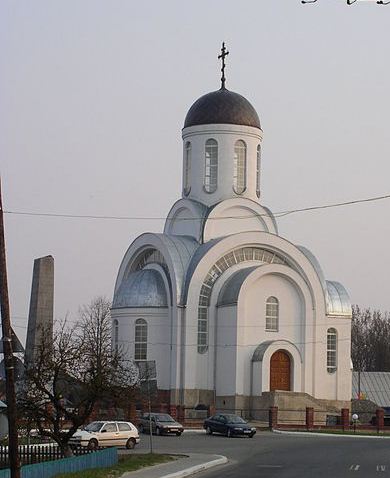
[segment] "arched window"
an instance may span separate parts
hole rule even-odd
[[[267,299],[266,304],[266,328],[265,326],[266,331],[278,331],[279,323],[279,300],[275,297],[272,296]]]
[[[119,324],[118,320],[115,319],[113,322],[113,344],[115,353],[118,353],[119,345]]]
[[[329,328],[327,331],[327,371],[330,373],[334,373],[337,369],[337,331],[333,328]]]
[[[187,142],[185,146],[184,167],[184,185],[183,192],[186,197],[189,193],[191,188],[190,187],[190,183],[191,161],[191,155],[192,147],[190,142]]]
[[[261,155],[261,148],[260,143],[257,147],[257,153],[256,172],[256,191],[257,197],[260,197],[260,175]]]
[[[218,144],[216,140],[212,139],[207,139],[205,147],[205,166],[204,187],[205,191],[209,193],[215,192],[217,188],[218,168]]]
[[[233,189],[236,194],[241,194],[245,191],[246,187],[246,145],[243,140],[239,140],[235,143],[234,156],[234,166]]]
[[[137,319],[135,323],[135,352],[134,356],[135,360],[147,360],[147,337],[148,333],[147,326],[147,322],[143,319]]]

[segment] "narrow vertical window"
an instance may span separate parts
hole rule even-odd
[[[213,139],[206,140],[205,151],[205,166],[204,187],[205,191],[209,193],[215,192],[217,188],[218,168],[218,145],[217,141]]]
[[[184,161],[184,185],[183,192],[186,197],[189,193],[191,188],[190,187],[190,183],[191,161],[191,153],[192,147],[190,142],[187,142],[185,146]]]
[[[327,371],[330,373],[334,373],[337,369],[337,332],[335,328],[331,328],[327,330]]]
[[[234,154],[234,166],[233,189],[236,194],[241,194],[245,191],[246,187],[246,145],[243,140],[239,140],[235,143]]]
[[[259,199],[260,196],[260,176],[261,156],[261,148],[260,143],[257,147],[257,153],[256,172],[256,194]]]
[[[134,356],[135,360],[147,360],[147,337],[148,333],[147,326],[147,322],[143,319],[137,319],[135,323],[135,352]]]
[[[119,324],[118,320],[115,319],[113,322],[113,345],[115,353],[118,353],[119,347]]]
[[[278,331],[279,325],[279,302],[277,298],[272,296],[267,299],[266,304],[266,331]]]
[[[197,343],[198,353],[205,353],[208,349],[208,306],[203,306],[198,308],[198,338]]]

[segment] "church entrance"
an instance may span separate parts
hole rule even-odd
[[[278,350],[271,356],[270,363],[270,391],[279,390],[290,391],[291,364],[290,357],[285,351]]]

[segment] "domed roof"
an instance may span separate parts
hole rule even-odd
[[[163,279],[157,270],[150,269],[144,269],[129,274],[122,282],[115,294],[113,301],[113,308],[130,307],[167,307],[167,296]]]
[[[249,101],[240,94],[230,91],[225,88],[220,89],[209,93],[202,96],[192,105],[187,114],[185,119],[184,128],[192,126],[208,124],[234,124],[255,127],[261,129],[259,117],[256,111]]]

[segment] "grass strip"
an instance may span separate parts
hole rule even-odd
[[[134,454],[130,455],[120,455],[119,458],[118,464],[105,468],[95,468],[72,473],[57,474],[54,478],[115,478],[119,477],[126,472],[136,471],[142,468],[151,466],[172,461],[176,459],[175,457],[169,455],[157,454]]]

